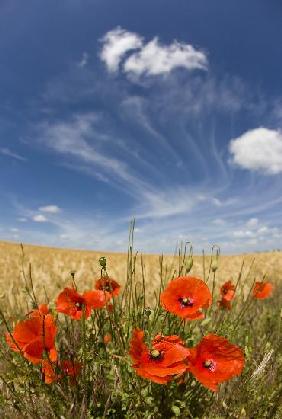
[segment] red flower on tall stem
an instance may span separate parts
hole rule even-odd
[[[174,376],[184,373],[187,369],[187,360],[190,354],[189,349],[185,348],[181,339],[177,336],[165,336],[157,335],[154,339],[150,349],[144,342],[144,331],[139,329],[135,329],[131,340],[129,353],[133,361],[133,367],[139,376],[160,384],[165,384],[174,378]]]
[[[104,276],[102,277],[96,281],[95,286],[96,289],[110,293],[112,297],[114,297],[118,296],[121,287],[119,283],[113,279],[107,276]]]
[[[73,288],[66,288],[58,295],[56,302],[56,310],[67,315],[76,320],[80,320],[84,314],[86,319],[90,316],[92,309],[96,309],[104,307],[111,296],[109,293],[97,290],[89,291],[80,294]]]
[[[65,376],[71,377],[71,382],[74,383],[76,378],[80,372],[81,368],[81,364],[77,362],[69,360],[62,360],[61,362],[57,363],[50,362],[48,359],[42,361],[41,367],[42,379],[46,384],[50,384],[57,381]]]
[[[36,309],[31,312],[28,319],[19,322],[11,333],[6,333],[6,341],[7,343],[13,351],[22,353],[22,355],[32,363],[37,364],[41,362],[45,352],[47,353],[50,360],[56,361],[57,357],[57,352],[55,346],[56,328],[54,319],[51,314],[44,314],[46,306],[45,306],[44,310]]]
[[[218,305],[219,307],[224,309],[231,310],[232,306],[231,308],[231,301],[227,300],[223,298],[219,301],[218,300]]]
[[[218,301],[218,305],[223,308],[229,309],[230,311],[231,307],[231,302],[233,299],[235,295],[235,287],[230,280],[223,284],[220,290],[221,295],[221,299],[222,300]]]
[[[204,337],[200,343],[194,348],[190,349],[191,353],[189,370],[195,377],[199,381],[206,387],[213,391],[217,391],[219,384],[230,379],[235,376],[240,375],[244,366],[244,356],[242,350],[237,346],[232,344],[226,339],[220,336],[211,334]]]
[[[49,313],[49,309],[47,305],[45,304],[40,304],[36,309],[32,310],[29,314],[30,317],[34,317],[43,315],[47,315]]]
[[[269,282],[256,282],[253,291],[253,297],[257,299],[264,299],[270,297],[272,293],[273,289],[273,284],[272,284]]]
[[[202,311],[203,308],[208,308],[211,304],[212,300],[212,296],[208,287],[204,281],[199,278],[188,276],[178,277],[170,282],[165,290],[161,293],[160,297],[161,305],[168,311],[182,318],[190,320],[204,318],[204,315]]]

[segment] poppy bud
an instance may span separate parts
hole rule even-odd
[[[151,307],[146,307],[144,311],[144,314],[149,317],[150,316],[152,312],[150,308]]]
[[[112,340],[112,338],[111,334],[108,333],[104,335],[103,340],[103,341],[105,345],[109,344]]]
[[[75,270],[72,270],[70,273],[71,276],[73,280],[74,280],[76,272]]]
[[[211,269],[214,274],[218,268],[218,264],[219,260],[220,250],[217,245],[214,245],[212,248],[212,256],[211,265]],[[215,254],[214,253],[214,249],[217,248]]]
[[[106,271],[106,257],[103,256],[99,258],[99,263],[102,269],[102,270]]]
[[[189,273],[191,270],[193,266],[193,260],[192,256],[189,256],[189,257],[186,263],[186,273]]]
[[[211,265],[211,268],[212,272],[216,272],[217,268],[218,270],[218,265],[217,260],[214,260]]]

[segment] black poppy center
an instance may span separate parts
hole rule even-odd
[[[150,358],[154,360],[160,360],[162,357],[162,352],[156,349],[154,349],[150,351]]]
[[[181,307],[192,307],[194,303],[193,299],[191,298],[186,297],[182,297],[177,300],[180,302]]]
[[[82,310],[83,308],[83,302],[77,302],[76,301],[75,306],[78,310]]]
[[[213,371],[211,372],[215,371],[215,363],[211,360],[205,360],[202,365],[202,366],[210,371]]]
[[[103,290],[108,292],[112,292],[113,290],[112,286],[110,284],[107,284],[103,285]]]

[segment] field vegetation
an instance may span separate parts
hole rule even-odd
[[[0,418],[158,418],[169,417],[219,419],[224,418],[277,419],[281,417],[282,375],[281,335],[282,257],[280,252],[225,256],[219,255],[218,247],[213,247],[209,255],[194,256],[190,245],[182,246],[175,256],[141,255],[135,252],[131,234],[128,254],[57,249],[0,242],[0,295],[1,335],[0,358]],[[179,287],[183,294],[174,301],[175,291]],[[257,284],[261,282],[267,286],[264,290]],[[208,352],[208,358],[202,358]]]

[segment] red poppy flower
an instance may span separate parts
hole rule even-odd
[[[231,280],[230,280],[223,284],[220,290],[221,295],[225,300],[230,301],[234,298],[235,292],[235,287],[232,283]]]
[[[105,291],[110,293],[112,297],[117,297],[120,291],[120,284],[112,278],[105,276],[96,281],[95,286],[96,289],[98,290]]]
[[[56,363],[52,363],[47,359],[46,359],[42,361],[41,368],[42,379],[46,384],[50,384],[56,381],[60,378],[60,375],[57,374],[56,369]]]
[[[79,374],[81,367],[80,363],[69,360],[64,360],[59,363],[54,363],[47,360],[43,360],[41,368],[42,378],[45,383],[50,384],[60,379],[64,376],[69,376],[72,378],[72,382],[74,382],[74,378]]]
[[[108,333],[104,335],[103,340],[104,344],[106,345],[110,343],[112,341],[112,337],[110,333]]]
[[[165,336],[157,335],[152,343],[151,351],[144,342],[144,331],[137,329],[135,329],[131,340],[129,353],[133,361],[133,367],[139,376],[160,384],[164,384],[173,379],[174,376],[184,373],[187,369],[187,358],[190,354],[189,349],[185,348],[181,339],[177,336]]]
[[[257,299],[264,299],[269,297],[272,293],[273,289],[273,285],[269,282],[256,282],[253,291],[253,297]]]
[[[163,307],[168,311],[185,319],[201,319],[205,317],[201,310],[210,306],[212,301],[212,296],[206,284],[199,278],[186,276],[184,277],[179,277],[171,281],[161,295],[160,300]]]
[[[78,362],[77,362],[70,360],[64,360],[60,362],[60,367],[63,372],[64,375],[72,377],[77,377],[75,376],[79,375],[81,368],[81,364]]]
[[[42,304],[38,306],[39,307],[31,311],[28,315],[30,317],[34,317],[47,315],[49,312],[48,306],[46,304]]]
[[[114,308],[113,304],[108,304],[106,308],[107,308],[107,311],[111,313],[111,311],[112,313]]]
[[[50,314],[43,315],[39,310],[34,310],[29,318],[18,323],[11,334],[6,333],[6,340],[11,349],[17,352],[21,352],[24,357],[35,364],[40,363],[43,357],[44,351],[47,351],[49,357],[52,361],[56,361],[57,357],[57,352],[55,346],[56,327],[53,316]]]
[[[210,334],[202,339],[202,340],[196,347],[191,349],[191,354],[189,370],[196,378],[199,381],[206,387],[213,391],[217,391],[217,387],[219,383],[226,381],[237,375],[240,375],[244,365],[244,356],[242,350],[237,346],[232,344],[226,339],[220,336]]]
[[[58,295],[56,302],[56,310],[69,316],[74,319],[78,320],[82,317],[84,312],[86,319],[90,316],[92,309],[96,309],[104,307],[110,297],[111,297],[109,293],[96,290],[85,292],[81,295],[73,288],[66,288]]]
[[[235,293],[235,287],[231,282],[230,280],[223,284],[223,285],[220,290],[221,295],[221,299],[222,300],[218,301],[218,305],[223,308],[229,309],[230,311],[231,307],[231,302],[234,297]]]
[[[231,310],[231,303],[230,301],[225,299],[226,298],[223,298],[219,301],[218,302],[219,307],[223,308],[224,309]]]

